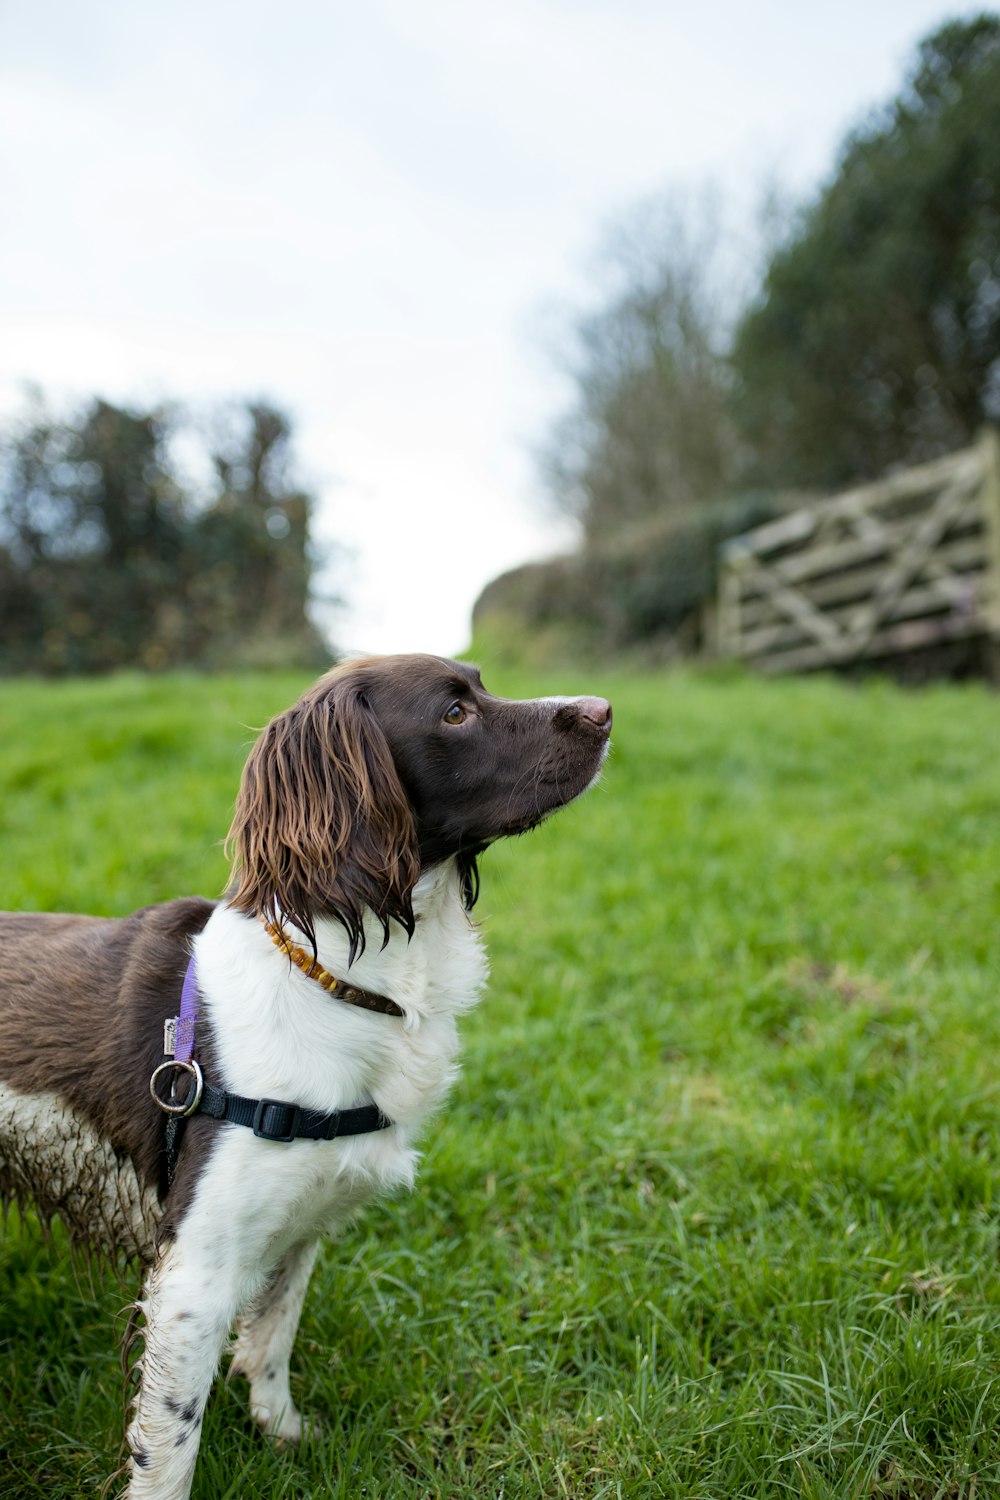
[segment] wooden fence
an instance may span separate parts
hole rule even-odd
[[[766,673],[794,672],[891,657],[947,642],[978,637],[1000,646],[1000,438],[988,430],[973,447],[803,508],[727,542],[721,550],[717,634],[720,654],[745,659]]]

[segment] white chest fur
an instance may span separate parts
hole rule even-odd
[[[415,1130],[442,1101],[455,1072],[458,1015],[476,1002],[486,977],[486,961],[475,929],[461,904],[455,868],[450,862],[421,878],[414,895],[416,930],[410,941],[397,929],[380,952],[381,930],[375,925],[364,952],[348,972],[359,985],[392,997],[405,1010],[405,1019],[374,1014],[332,998],[277,950],[260,923],[220,906],[194,944],[202,1008],[213,1029],[220,1076],[213,1081],[241,1095],[282,1099],[313,1109],[332,1110],[372,1101],[395,1123],[389,1130],[332,1142],[275,1143],[257,1140],[245,1129],[231,1126],[213,1156],[228,1159],[224,1174],[241,1183],[241,1195],[257,1200],[267,1225],[268,1261],[301,1239],[349,1216],[368,1195],[412,1182],[416,1158],[409,1145]],[[348,976],[346,936],[337,922],[325,919],[316,926],[320,962],[338,977]],[[246,1193],[248,1175],[266,1190]],[[217,1176],[211,1160],[206,1177]]]

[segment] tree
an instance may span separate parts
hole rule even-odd
[[[184,424],[178,409],[130,410],[95,399],[77,416],[55,421],[38,405],[5,437],[0,468],[0,666],[9,670],[92,671],[130,664],[156,668],[183,662],[214,664],[267,660],[315,661],[327,653],[306,612],[312,564],[309,542],[310,497],[291,483],[291,426],[286,416],[262,402],[232,409],[224,441],[207,457],[213,480],[205,493],[192,493],[179,477],[174,443]]]
[[[741,429],[757,460],[758,476],[772,483],[834,486],[947,451],[968,442],[983,423],[1000,415],[1000,18],[986,15],[946,25],[923,42],[901,94],[848,142],[833,180],[804,214],[769,266],[760,295],[738,328],[733,351]]]
[[[606,259],[605,273],[617,286],[605,306],[576,320],[568,364],[575,388],[575,405],[557,425],[542,455],[543,471],[559,504],[582,521],[588,540],[612,534],[625,524],[671,513],[678,515],[725,490],[735,474],[738,446],[727,404],[727,310],[716,259],[717,232],[713,214],[702,212],[700,222],[673,201],[646,205],[619,232]]]
[[[310,656],[317,655],[318,637],[303,611],[313,569],[308,526],[313,501],[293,482],[292,429],[288,416],[266,403],[256,402],[228,409],[220,423],[210,455],[216,479],[215,498],[198,523],[197,541],[203,565],[194,588],[199,596],[207,589],[226,601],[228,614],[226,636],[248,634],[258,640],[271,639],[276,660],[283,648],[301,652],[301,642],[311,640]]]

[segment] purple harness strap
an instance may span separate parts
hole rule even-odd
[[[165,1145],[167,1190],[172,1186],[177,1164],[183,1119],[198,1109],[203,1100],[204,1080],[198,1063],[193,1060],[193,1055],[199,996],[195,960],[192,954],[184,976],[179,1016],[164,1021],[163,1048],[166,1060],[154,1070],[150,1080],[150,1091],[155,1102],[168,1116],[165,1133]],[[178,1073],[184,1073],[188,1080],[186,1097],[178,1099]],[[165,1075],[169,1080],[169,1096],[164,1096],[159,1091],[157,1080]]]
[[[177,1021],[174,1060],[178,1062],[190,1062],[194,1046],[195,1027],[198,1011],[198,992],[195,959],[192,955],[186,971],[183,983],[179,1015]]]

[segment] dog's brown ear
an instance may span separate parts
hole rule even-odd
[[[364,912],[373,913],[387,943],[392,919],[413,936],[412,890],[421,871],[414,818],[384,735],[359,686],[349,680],[319,685],[266,727],[247,760],[227,845],[233,853],[233,879],[227,899],[234,908],[281,924],[288,918],[307,936],[315,952],[315,916],[335,916],[349,933],[351,962],[365,948]]]

